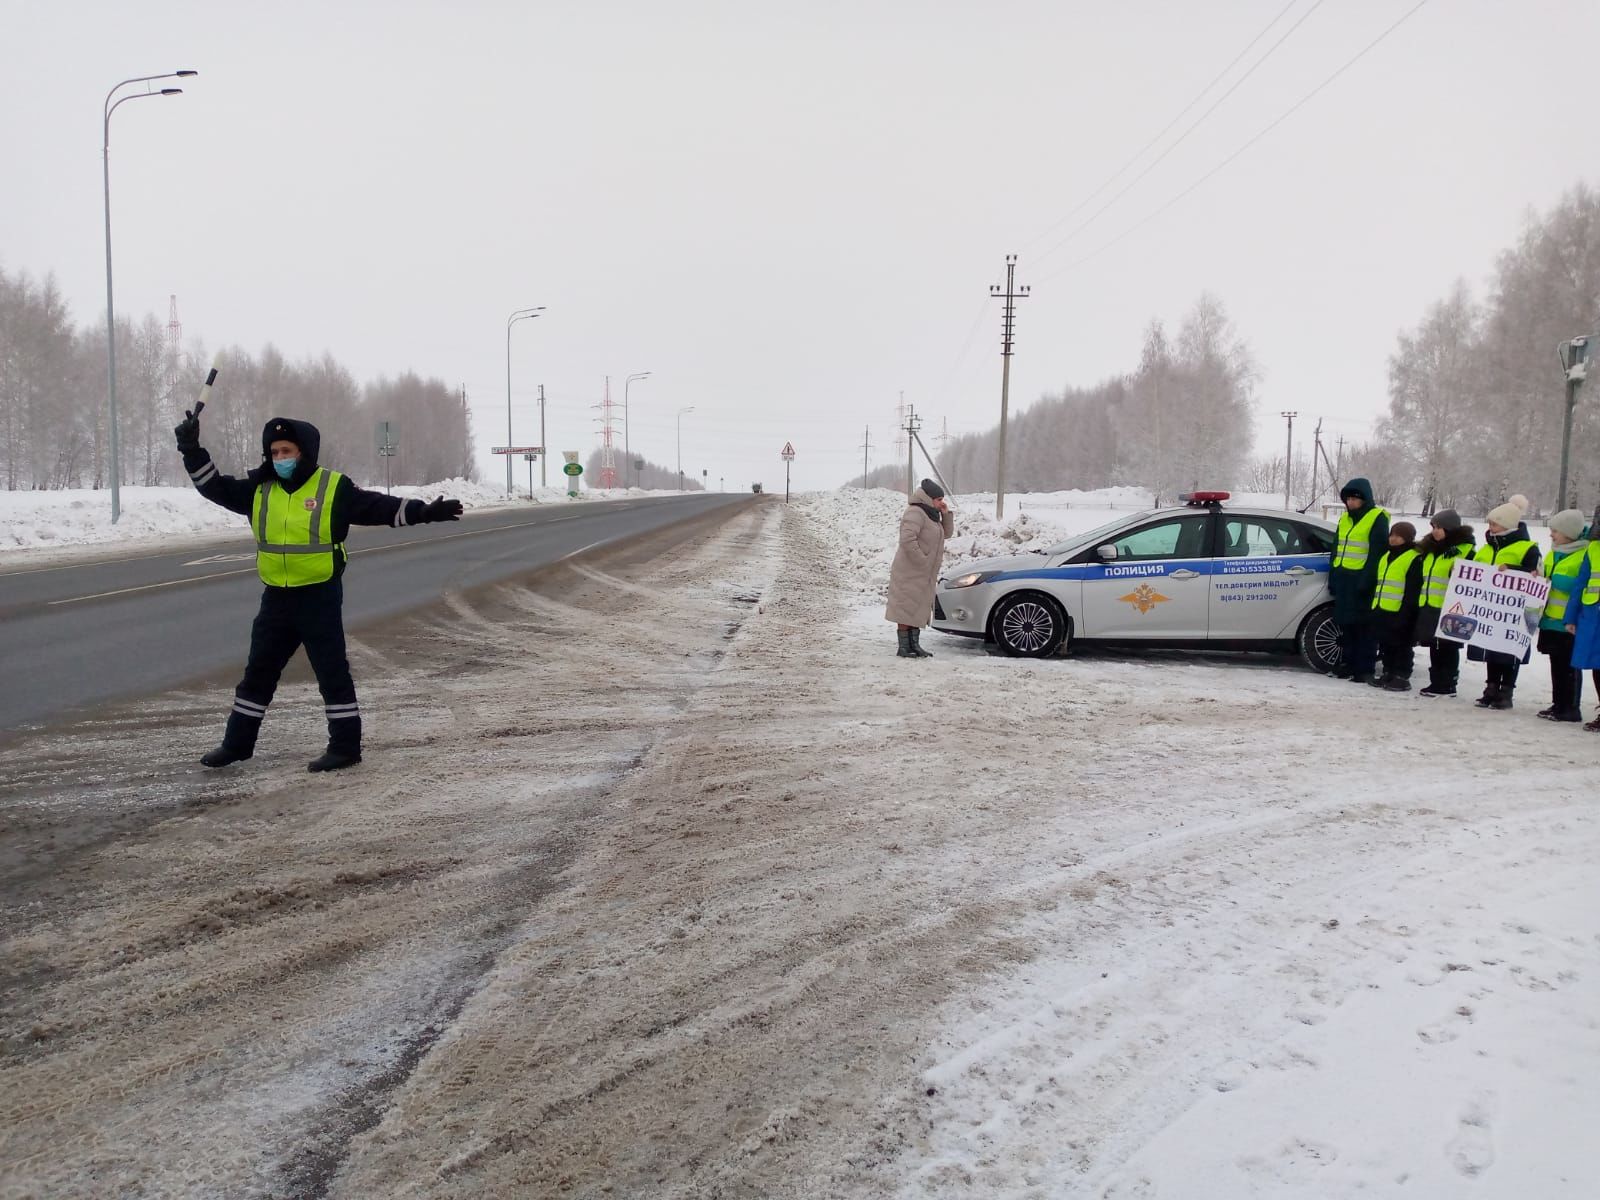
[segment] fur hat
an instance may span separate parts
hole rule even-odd
[[[1584,530],[1589,522],[1584,513],[1575,509],[1567,509],[1550,516],[1548,523],[1550,529],[1561,534],[1570,540],[1576,541],[1582,538]]]
[[[921,490],[931,499],[937,500],[946,496],[945,490],[938,483],[931,479],[925,478],[920,483]]]
[[[1453,509],[1436,510],[1431,519],[1431,525],[1440,529],[1447,533],[1453,533],[1463,528],[1463,523],[1457,511]]]
[[[1416,539],[1416,529],[1412,523],[1405,521],[1398,521],[1391,524],[1389,532],[1391,538],[1397,536],[1401,538],[1407,544],[1413,543]]]
[[[1513,530],[1522,522],[1526,509],[1514,502],[1520,497],[1515,497],[1511,500],[1490,510],[1486,517],[1487,521],[1508,530]]]

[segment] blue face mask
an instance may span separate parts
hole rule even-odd
[[[273,466],[280,479],[287,480],[292,476],[298,464],[298,459],[281,459],[273,461]]]

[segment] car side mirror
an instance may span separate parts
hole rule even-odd
[[[1097,553],[1100,559],[1107,562],[1113,561],[1117,559],[1118,555],[1117,547],[1113,544],[1101,544],[1097,549]]]

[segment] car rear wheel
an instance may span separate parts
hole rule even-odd
[[[996,608],[991,622],[995,640],[1007,655],[1042,658],[1055,654],[1067,640],[1068,628],[1066,616],[1057,603],[1049,597],[1033,593],[1024,593],[1004,598]]]
[[[1315,611],[1302,626],[1298,640],[1300,654],[1309,667],[1321,673],[1330,673],[1343,662],[1343,652],[1340,642],[1341,630],[1333,618],[1331,605]]]

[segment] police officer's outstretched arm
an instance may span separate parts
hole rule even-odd
[[[402,499],[358,487],[346,476],[341,479],[339,493],[336,497],[336,513],[351,525],[377,525],[399,527],[439,521],[453,521],[459,519],[463,511],[462,502],[441,496],[430,502],[414,499]]]
[[[199,413],[186,410],[185,419],[174,428],[177,449],[182,453],[184,466],[196,488],[203,497],[236,513],[247,516],[251,513],[252,498],[256,485],[248,478],[241,479],[222,474],[217,468],[208,451],[201,447],[199,437]]]

